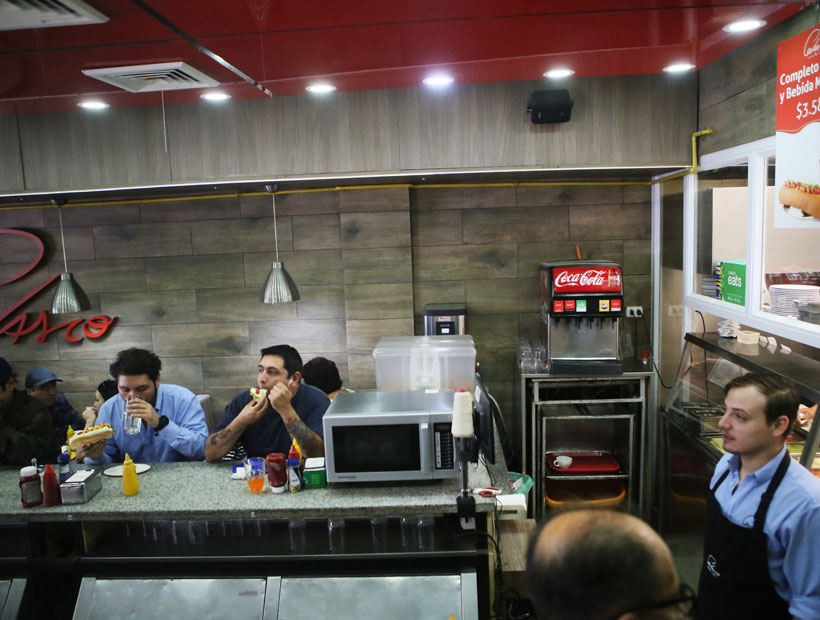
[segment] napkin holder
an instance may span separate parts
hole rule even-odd
[[[81,504],[86,503],[92,499],[101,489],[102,484],[101,480],[101,476],[97,470],[90,469],[76,472],[64,482],[60,485],[62,501],[63,504]]]

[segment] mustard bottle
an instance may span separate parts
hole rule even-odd
[[[69,449],[69,441],[75,432],[71,425],[68,425],[67,429],[66,438],[66,451],[69,452],[70,459],[74,459],[76,456],[76,452]]]
[[[123,491],[126,496],[131,496],[136,495],[139,491],[139,483],[135,465],[131,459],[130,455],[126,453],[123,465]]]

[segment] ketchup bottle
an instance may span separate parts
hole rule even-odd
[[[266,460],[268,472],[268,479],[273,493],[283,493],[288,487],[288,475],[285,455],[282,453],[272,453],[267,455]]]
[[[24,508],[38,506],[43,503],[43,499],[40,482],[40,477],[36,467],[32,466],[22,467],[20,471],[19,485],[21,490],[21,501]]]
[[[58,480],[56,474],[49,464],[47,464],[43,475],[43,493],[45,505],[48,507],[56,506],[61,504],[61,494]]]

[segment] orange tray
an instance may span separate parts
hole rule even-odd
[[[545,503],[552,508],[567,508],[571,507],[586,508],[613,508],[623,502],[626,496],[626,487],[619,481],[577,481],[561,484],[551,484],[552,489],[545,489]]]
[[[579,474],[612,473],[616,472],[620,470],[620,466],[616,459],[609,452],[548,452],[545,456],[548,464],[551,470],[556,473]],[[559,456],[570,456],[573,460],[569,468],[559,468],[554,466],[554,459]]]

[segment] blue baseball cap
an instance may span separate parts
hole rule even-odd
[[[0,357],[0,386],[5,386],[6,382],[13,376],[13,372],[10,365],[4,358]]]
[[[53,381],[62,381],[52,371],[45,367],[41,366],[37,366],[30,371],[26,376],[25,381],[25,387],[27,388],[38,387]]]

